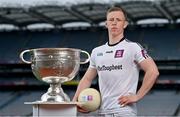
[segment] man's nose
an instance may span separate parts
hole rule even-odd
[[[117,23],[117,21],[115,20],[111,23],[114,25],[118,24]]]

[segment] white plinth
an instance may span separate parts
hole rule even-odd
[[[29,104],[33,105],[33,117],[45,117],[43,116],[50,117],[54,116],[58,117],[56,116],[62,117],[60,116],[64,117],[67,116],[76,117],[77,115],[77,104],[80,104],[77,102],[45,102],[38,101],[34,102],[25,102],[25,104]]]

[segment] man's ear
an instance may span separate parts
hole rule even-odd
[[[128,21],[125,21],[124,26],[125,29],[128,25]]]

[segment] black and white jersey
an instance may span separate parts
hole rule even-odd
[[[118,103],[118,98],[123,95],[134,94],[136,93],[139,76],[139,70],[138,63],[149,57],[145,50],[138,44],[134,42],[132,42],[126,39],[122,39],[118,44],[112,45],[111,46],[107,43],[94,49],[93,50],[91,54],[90,67],[96,69],[98,73],[98,77],[100,92],[101,92],[102,100],[101,109],[104,110],[110,110],[115,108],[119,108],[121,107]],[[129,109],[136,110],[135,106],[131,106],[133,107],[128,107]]]

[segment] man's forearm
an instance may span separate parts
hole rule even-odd
[[[73,99],[73,101],[77,101],[77,99],[79,94],[82,90],[91,86],[91,82],[85,79],[82,79],[79,83],[77,90]]]
[[[145,96],[153,86],[159,74],[159,72],[157,71],[148,71],[150,72],[146,72],[144,78],[143,82],[140,88],[137,93],[138,99],[139,100]]]

